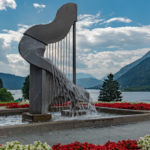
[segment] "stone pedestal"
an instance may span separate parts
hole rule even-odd
[[[36,122],[45,122],[50,121],[52,117],[51,114],[32,114],[28,112],[24,113],[22,115],[22,121]]]
[[[86,111],[82,110],[70,111],[72,110],[62,110],[61,113],[62,117],[63,116],[69,117],[76,116],[86,115]]]

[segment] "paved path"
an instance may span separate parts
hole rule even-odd
[[[51,145],[61,142],[63,144],[68,144],[75,141],[86,142],[84,141],[96,144],[102,144],[106,143],[107,140],[116,141],[124,139],[140,139],[138,138],[147,134],[150,134],[150,121],[144,121],[146,122],[134,123],[136,124],[121,125],[108,127],[100,128],[84,128],[58,131],[46,132],[42,133],[26,134],[24,131],[24,134],[19,135],[15,135],[11,137],[1,136],[0,137],[0,143],[2,144],[8,141],[18,140],[19,141],[22,143],[27,144],[33,143],[33,141],[40,140],[43,142],[47,141],[46,142]]]

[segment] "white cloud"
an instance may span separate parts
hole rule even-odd
[[[78,72],[80,72],[89,73],[98,78],[101,78],[107,74],[111,72],[115,73],[115,72],[119,71],[120,68],[130,63],[143,56],[146,52],[150,50],[150,25],[140,26],[136,26],[114,27],[106,27],[100,28],[100,26],[99,26],[102,21],[100,17],[100,15],[91,15],[85,14],[87,15],[80,15],[82,16],[77,24],[77,54]]]
[[[80,18],[77,24],[77,43],[78,49],[90,49],[105,50],[114,48],[119,49],[126,49],[130,48],[131,49],[135,49],[145,47],[150,47],[150,25],[142,26],[135,26],[115,27],[105,27],[101,28],[98,26],[97,25],[102,21],[99,17],[98,15],[89,15],[85,14],[87,15],[82,15],[80,16],[85,16]]]
[[[18,51],[18,47],[13,47],[14,42],[15,43],[18,44],[25,31],[25,30],[29,28],[29,26],[27,25],[18,24],[18,29],[17,31],[5,29],[4,28],[3,33],[0,33],[0,64],[1,72],[8,73],[10,73],[18,75],[24,76],[28,74],[29,74],[28,67],[29,69],[28,65],[19,54],[14,54],[15,53],[13,52]],[[13,54],[9,54],[12,53],[14,53]]]
[[[7,54],[6,56],[8,60],[9,64],[6,66],[9,68],[9,72],[16,75],[25,76],[29,74],[29,64],[18,54]],[[5,63],[4,65],[6,65]]]
[[[79,59],[80,63],[86,64],[88,66],[84,69],[78,69],[78,72],[89,73],[96,77],[100,79],[101,78],[105,76],[109,73],[111,72],[114,73],[118,71],[119,71],[119,69],[128,64],[129,64],[134,61],[138,59],[143,56],[146,52],[150,51],[150,48],[143,48],[145,49],[130,50],[106,51],[102,52],[98,52],[86,54],[79,55],[81,56],[77,59]]]
[[[96,15],[86,14],[80,15],[78,16],[77,29],[80,30],[83,28],[93,26],[91,25],[96,24],[103,21],[103,19],[100,19],[100,13],[99,11]]]
[[[104,22],[104,19],[101,18],[100,13],[94,15],[88,14],[80,15],[78,20],[77,27],[77,62],[79,67],[77,68],[78,72],[89,73],[98,78],[101,78],[107,74],[111,72],[115,72],[119,70],[123,66],[128,64],[143,56],[143,55],[150,50],[150,25],[144,26],[137,26],[115,27],[108,27],[100,28],[100,23]],[[0,42],[2,42],[3,52],[0,51],[0,55],[2,52],[5,56],[8,62],[6,64],[1,58],[0,63],[0,68],[3,68],[2,72],[6,72],[6,68],[10,72],[20,75],[28,75],[28,66],[26,62],[17,54],[13,54],[3,53],[6,47],[11,47],[12,42],[17,42],[18,44],[23,32],[30,26],[22,25],[18,25],[18,30],[14,31],[15,30],[3,30],[3,33],[0,33]]]
[[[47,6],[43,4],[33,3],[33,7],[38,8],[45,8]]]
[[[105,23],[109,23],[117,21],[119,22],[128,23],[132,22],[132,20],[128,18],[119,17],[116,17],[109,19],[103,22]]]
[[[15,1],[16,0],[0,0],[0,10],[6,10],[7,8],[8,7],[14,9],[16,9],[17,5]]]
[[[12,30],[4,29],[2,33],[0,33],[0,40],[2,40],[2,44],[4,48],[9,47],[10,47],[12,42],[19,42],[21,38],[22,37],[24,32],[26,31],[24,30],[26,30],[30,27],[28,25],[24,25],[18,24],[18,30],[16,31]]]

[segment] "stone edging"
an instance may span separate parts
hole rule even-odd
[[[19,125],[15,125],[11,126],[0,127],[0,135],[3,136],[12,136],[15,134],[22,134],[26,133],[27,134],[39,132],[47,132],[56,130],[60,130],[76,128],[94,127],[104,127],[108,126],[125,124],[139,122],[139,121],[143,121],[150,120],[150,113],[144,113],[146,114],[141,114],[127,115],[118,117],[104,118],[97,119],[83,120],[62,121],[53,122],[35,123]]]
[[[0,116],[14,115],[18,114],[22,114],[24,112],[28,112],[29,110],[29,108],[14,108],[16,109],[13,108],[9,109],[11,108],[7,109],[0,109]]]
[[[24,134],[24,130],[27,134],[38,132],[47,132],[56,130],[60,130],[76,128],[95,127],[104,127],[108,126],[125,124],[139,122],[139,121],[143,121],[150,120],[150,111],[133,110],[121,109],[111,108],[101,107],[97,108],[99,107],[95,108],[100,112],[106,112],[113,113],[122,114],[125,116],[121,116],[106,118],[93,119],[85,120],[80,120],[60,121],[51,122],[35,123],[25,124],[19,125],[5,126],[1,126],[0,129],[0,135],[3,136],[12,136],[15,134]],[[21,114],[22,112],[26,112],[30,109],[26,108],[20,108],[16,109],[10,109],[0,110],[0,115],[4,115]]]

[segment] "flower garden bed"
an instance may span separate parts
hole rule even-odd
[[[121,103],[107,103],[101,102],[99,103],[93,104],[94,106],[99,107],[104,107],[115,108],[124,109],[139,110],[150,110],[150,104],[146,103],[129,103],[125,102]],[[9,103],[0,103],[0,107],[3,106],[5,106],[7,108],[28,108],[29,106],[29,104],[24,104],[16,102],[11,102]],[[70,106],[70,102],[65,102],[67,103],[59,104],[55,104],[54,107],[57,107]],[[87,104],[82,104],[85,105]]]
[[[9,104],[6,108],[28,108],[29,106],[29,104],[23,104],[15,103],[11,103],[13,104]]]
[[[124,109],[139,110],[150,110],[150,104],[146,103],[135,103],[121,102],[115,102],[117,103],[112,102],[108,103],[104,102],[99,102],[95,104],[92,104],[97,107],[104,107],[115,108]],[[65,102],[67,103],[59,104],[55,104],[54,107],[55,107],[70,106],[70,102]],[[88,105],[86,104],[81,104],[86,106]]]
[[[104,107],[115,108],[124,109],[139,110],[150,110],[150,104],[144,103],[95,103],[97,104],[93,104],[97,107]]]
[[[13,142],[7,142],[6,144],[2,145],[0,145],[0,150],[20,150],[55,150],[149,150],[150,148],[150,136],[148,135],[144,137],[142,137],[138,140],[124,140],[116,142],[113,142],[109,141],[105,143],[107,144],[101,145],[97,145],[85,142],[86,143],[82,143],[75,141],[75,142],[70,144],[62,145],[59,143],[55,145],[51,146],[53,147],[50,146],[46,143],[42,143],[39,141],[34,142],[34,144],[27,145],[23,145],[17,141]]]
[[[29,104],[24,103],[26,104],[15,102],[9,102],[7,103],[0,103],[0,107],[4,107],[5,105],[5,108],[28,108],[29,106]]]

